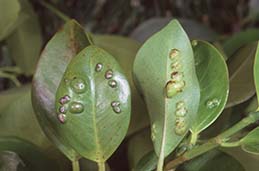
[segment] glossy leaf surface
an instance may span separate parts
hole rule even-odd
[[[177,169],[175,170],[178,171],[245,171],[245,170],[241,164],[235,159],[229,155],[225,153],[215,150],[207,152],[203,155],[196,158],[184,164]]]
[[[55,94],[67,66],[71,59],[79,52],[89,44],[83,28],[77,23],[73,19],[64,25],[64,26],[59,32],[55,34],[53,38],[49,41],[42,53],[34,76],[32,88],[32,101],[34,109],[40,124],[45,133],[52,142],[71,160],[76,160],[79,156],[64,139],[57,130],[57,126],[59,123],[56,116],[55,107]]]
[[[190,121],[194,119],[198,109],[199,99],[200,96],[199,85],[195,71],[194,59],[192,50],[189,39],[177,20],[172,20],[167,26],[147,40],[140,49],[135,60],[133,69],[136,82],[144,96],[145,101],[147,105],[152,125],[152,138],[155,148],[156,154],[163,158],[172,152],[184,137],[190,126]]]
[[[28,16],[22,22],[8,38],[7,41],[7,45],[11,58],[13,59],[17,66],[19,66],[23,72],[27,75],[29,75],[33,74],[37,60],[38,60],[42,46],[42,40],[40,27],[37,15],[35,13],[31,5],[28,1],[29,0],[20,0],[21,8],[21,14],[19,15],[23,15]]]
[[[257,154],[259,154],[259,138],[258,140],[259,134],[259,128],[256,128],[249,133],[245,137],[241,139],[240,144],[242,145],[242,149],[250,153]]]
[[[259,45],[257,42],[257,48],[255,57],[254,68],[254,79],[256,90],[257,97],[258,101],[258,102],[257,106],[259,103]],[[259,108],[258,109],[259,111]]]
[[[134,83],[133,82],[133,75],[132,77],[133,69],[133,63],[137,52],[140,47],[140,44],[136,41],[129,38],[119,36],[101,35],[93,35],[94,44],[97,46],[102,48],[108,52],[113,56],[114,56],[117,61],[120,65],[125,73],[131,89],[132,106],[131,115],[131,119],[129,129],[127,134],[128,136],[146,127],[150,124],[147,111],[146,106],[144,102],[136,88]]]
[[[56,171],[60,170],[55,162],[47,157],[45,154],[34,145],[24,140],[12,137],[0,137],[0,153],[6,151],[14,152],[15,153],[20,157],[21,161],[20,161],[26,171],[36,171],[34,170],[41,171],[49,170],[52,171]],[[6,167],[8,166],[4,166],[2,167]]]
[[[256,44],[250,44],[246,46],[237,51],[232,58],[228,60],[229,77],[230,85],[229,96],[228,101],[226,107],[231,107],[239,104],[244,102],[250,98],[255,94],[255,88],[253,74],[253,70],[254,60],[256,48]]]
[[[195,121],[191,127],[192,132],[197,134],[201,132],[201,131],[205,129],[215,121],[221,113],[224,108],[227,101],[229,86],[228,73],[227,66],[223,57],[218,51],[218,50],[208,43],[202,41],[198,41],[196,46],[194,48],[194,54],[196,67],[196,71],[199,82],[201,95],[199,107],[197,117]]]
[[[16,23],[19,16],[19,13],[21,8],[18,0],[1,0],[0,3],[0,41],[1,41],[5,38],[15,29],[17,25],[16,24],[18,23]]]
[[[82,50],[77,56],[72,59],[67,68],[58,88],[56,95],[56,106],[57,118],[60,122],[57,126],[57,130],[64,139],[80,154],[84,157],[97,162],[103,162],[107,160],[116,149],[122,141],[127,132],[130,119],[131,107],[130,88],[121,68],[114,58],[110,54],[98,47],[91,45]]]

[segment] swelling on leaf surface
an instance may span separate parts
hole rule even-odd
[[[57,126],[57,130],[64,139],[82,156],[88,159],[98,162],[103,162],[107,160],[121,143],[127,132],[130,119],[131,104],[130,89],[126,77],[122,74],[122,70],[119,65],[113,57],[105,51],[95,46],[91,45],[82,50],[77,56],[72,59],[67,68],[58,88],[56,95],[56,117],[59,122]]]
[[[152,139],[156,154],[160,156],[158,168],[162,169],[162,161],[176,148],[190,128],[191,121],[194,119],[198,109],[200,96],[200,92],[199,85],[195,70],[193,51],[189,40],[186,34],[177,20],[172,20],[168,25],[148,39],[140,49],[135,60],[133,69],[136,83],[145,99],[151,120],[151,128]]]

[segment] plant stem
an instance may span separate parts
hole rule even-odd
[[[20,68],[16,66],[5,66],[7,67],[2,67],[1,66],[0,71],[4,72],[8,72],[19,75],[20,74],[22,74],[22,72]]]
[[[97,170],[101,171],[105,171],[105,163],[103,162],[98,162],[98,167],[99,169]]]
[[[240,121],[232,127],[215,137],[209,140],[205,143],[197,147],[195,147],[181,156],[168,163],[166,166],[166,170],[172,169],[177,167],[179,165],[202,154],[219,146],[223,143],[224,143],[233,135],[244,128],[253,123],[259,120],[259,112],[252,112],[250,115]]]
[[[79,161],[77,159],[76,161],[72,161],[72,167],[73,171],[80,171]]]
[[[237,142],[224,142],[220,144],[222,147],[235,147],[240,146],[241,142],[239,141],[235,141]]]
[[[195,132],[194,131],[191,135],[190,145],[192,146],[196,145],[198,138],[198,134]]]
[[[0,78],[3,77],[1,78],[5,78],[9,79],[14,82],[14,84],[18,87],[22,86],[21,85],[21,83],[19,81],[14,75],[0,71]]]
[[[42,0],[40,1],[39,1],[41,5],[45,7],[46,8],[51,11],[59,17],[64,21],[66,22],[70,20],[71,18],[66,15],[56,8],[47,2],[43,0]]]

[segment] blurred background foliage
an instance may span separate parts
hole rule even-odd
[[[75,19],[84,26],[86,30],[95,34],[115,34],[133,38],[141,43],[167,23],[173,18],[178,18],[191,39],[202,39],[212,42],[225,56],[229,68],[230,76],[235,75],[230,78],[230,96],[227,107],[217,121],[202,134],[202,138],[209,138],[226,129],[245,116],[245,114],[256,109],[257,105],[251,69],[255,48],[253,42],[259,39],[259,0],[49,0],[48,2],[68,16]],[[70,170],[70,163],[47,139],[36,121],[30,99],[31,94],[30,90],[32,78],[37,61],[44,46],[57,30],[61,28],[64,23],[56,14],[44,6],[41,0],[19,0],[20,7],[15,6],[16,0],[10,0],[13,10],[0,0],[0,12],[11,11],[17,16],[7,21],[14,20],[7,31],[0,29],[0,65],[0,144],[8,150],[0,153],[0,167],[15,168],[9,171],[24,170],[38,170],[43,164],[55,170]],[[120,146],[108,162],[113,171],[125,171],[132,167],[145,155],[149,153],[152,148],[149,137],[150,132],[143,130],[134,130]],[[245,153],[237,148],[222,154],[212,152],[216,157],[229,155],[242,157],[236,159],[245,167],[246,171],[257,171],[259,158]],[[128,41],[106,37],[100,38],[96,37],[95,41],[105,48],[109,48],[109,42],[119,45],[125,50],[129,46],[119,43]],[[81,170],[96,170],[96,165],[88,160],[81,160]],[[34,153],[30,155],[21,149],[21,145],[33,149]],[[146,116],[143,118],[141,129],[148,127]],[[15,160],[16,166],[9,166],[4,163]],[[238,87],[240,82],[247,82],[246,87]],[[32,160],[36,155],[42,162],[37,164],[38,160]],[[14,152],[26,157],[23,161]],[[134,45],[134,53],[128,56],[133,56],[139,44]],[[26,169],[23,162],[31,162]],[[6,18],[2,15],[0,23]],[[58,161],[58,167],[52,161]],[[188,170],[188,165],[182,167]],[[140,147],[139,151],[136,146]]]

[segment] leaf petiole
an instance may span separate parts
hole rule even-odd
[[[79,161],[77,159],[76,161],[72,161],[72,167],[73,171],[80,171]]]
[[[98,170],[101,171],[105,171],[105,163],[103,162],[98,162]]]

